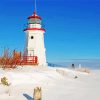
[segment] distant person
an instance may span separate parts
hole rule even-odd
[[[73,63],[71,67],[74,69],[75,69],[75,65]]]

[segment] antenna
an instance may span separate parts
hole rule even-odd
[[[36,0],[35,1],[34,8],[34,12],[37,12],[37,9]]]

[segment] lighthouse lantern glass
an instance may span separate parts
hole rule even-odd
[[[29,19],[29,24],[41,24],[41,20],[36,18],[33,18]]]

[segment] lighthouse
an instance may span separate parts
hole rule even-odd
[[[27,56],[27,61],[33,61],[31,60],[35,58],[33,57],[37,57],[37,64],[40,66],[45,66],[47,65],[46,60],[46,51],[44,43],[44,36],[45,30],[42,25],[42,18],[39,16],[37,14],[36,9],[32,15],[28,17],[28,22],[27,26],[24,30],[24,31],[26,34],[26,40],[25,53],[26,51],[25,55]]]

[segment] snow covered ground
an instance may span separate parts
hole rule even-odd
[[[4,70],[0,69],[0,78],[6,76],[11,84],[9,87],[4,86],[0,85],[0,100],[33,100],[33,94],[34,88],[38,86],[41,87],[42,87],[42,100],[100,100],[100,70],[92,70],[89,74],[73,70],[64,68],[60,68],[54,67],[55,68],[49,67],[38,67],[27,66],[23,67],[19,67],[13,70]],[[79,78],[75,78],[76,75]],[[10,91],[10,97],[9,95],[8,91],[9,93]]]

